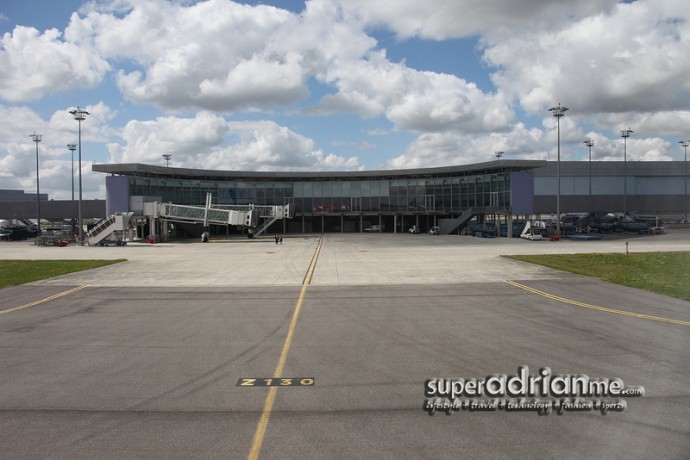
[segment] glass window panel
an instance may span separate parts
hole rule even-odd
[[[351,196],[356,197],[360,197],[361,195],[361,183],[359,182],[351,182]]]
[[[390,181],[385,180],[378,182],[380,183],[379,196],[390,196]]]
[[[343,196],[342,188],[343,190],[342,182],[332,182],[331,189],[331,195],[334,197],[339,197]]]
[[[333,195],[333,182],[329,181],[327,182],[323,182],[322,185],[322,196],[327,197],[332,197]]]
[[[369,181],[362,181],[360,182],[361,188],[361,194],[363,197],[366,196],[370,196],[371,192],[371,182]]]

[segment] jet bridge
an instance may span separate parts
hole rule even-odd
[[[266,231],[270,225],[279,220],[293,217],[294,207],[288,204],[281,206],[231,205],[220,205],[212,203],[210,192],[207,196],[205,207],[154,202],[144,204],[144,214],[149,217],[170,221],[200,223],[206,227],[210,224],[223,225],[232,225],[250,228],[249,236],[258,236]]]
[[[168,221],[177,222],[200,223],[207,228],[210,224],[219,225],[229,225],[250,228],[249,237],[258,236],[266,231],[270,225],[279,220],[292,218],[294,214],[294,206],[289,204],[281,206],[231,205],[223,205],[213,204],[210,192],[207,196],[205,206],[195,206],[156,202],[144,202],[143,216],[132,218],[133,212],[115,214],[102,221],[92,230],[88,234],[90,245],[95,245],[114,232],[120,232],[124,233],[135,225],[137,220],[146,219],[151,221],[151,236],[156,237],[159,228],[155,221]]]

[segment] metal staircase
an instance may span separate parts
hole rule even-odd
[[[265,217],[265,219],[261,224],[252,230],[252,236],[255,237],[260,235],[266,231],[271,225],[279,220],[292,217],[293,208],[289,204],[284,206],[274,206],[266,207],[269,211],[267,215],[261,217]]]
[[[477,212],[472,206],[466,210],[458,217],[454,219],[439,219],[439,233],[442,235],[446,235],[450,234],[454,232],[460,227],[464,225],[472,219]]]
[[[96,245],[113,233],[118,231],[125,232],[129,227],[130,218],[133,214],[131,211],[126,213],[117,213],[100,222],[87,233],[87,240],[89,245]]]

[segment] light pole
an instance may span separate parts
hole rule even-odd
[[[684,140],[679,142],[684,149],[685,154],[684,159],[684,185],[685,203],[684,207],[685,211],[684,215],[685,223],[687,223],[687,218],[689,203],[688,204],[687,185],[688,180],[687,159],[687,149],[690,144],[690,140]]]
[[[80,240],[80,245],[83,247],[84,243],[83,220],[82,215],[82,170],[81,166],[82,154],[81,129],[81,123],[90,113],[77,107],[76,109],[68,112],[74,116],[74,119],[78,121],[78,146],[79,152],[78,156],[79,176],[79,192],[78,215],[79,234]]]
[[[162,156],[166,161],[166,167],[169,167],[169,162],[172,156],[171,154],[163,154]]]
[[[624,184],[623,207],[623,211],[624,219],[627,215],[627,139],[634,131],[629,128],[619,131],[621,132],[621,136],[624,140]]]
[[[36,194],[37,214],[37,235],[40,235],[41,231],[40,203],[39,166],[39,149],[38,145],[41,141],[42,135],[35,132],[30,136],[36,145],[36,180],[37,190]]]
[[[67,148],[71,153],[71,199],[72,201],[71,206],[74,206],[75,200],[74,177],[74,152],[78,146],[75,144],[67,144]],[[75,226],[76,220],[73,214],[71,221],[72,225],[71,232],[71,237],[74,238],[75,234]]]
[[[591,161],[592,159],[591,154],[591,150],[594,145],[594,142],[591,138],[587,138],[582,142],[588,147],[589,151],[589,194],[591,197],[592,193],[592,168]]]
[[[505,153],[502,151],[497,151],[496,150],[495,155],[498,161],[499,160],[500,160],[502,156]]]
[[[556,234],[557,240],[560,240],[560,120],[569,109],[559,103],[558,106],[555,106],[548,109],[557,120],[557,194],[556,207],[557,213]]]
[[[71,183],[72,201],[74,202],[75,197],[74,194],[74,151],[76,150],[77,146],[76,144],[67,144],[67,148],[71,151]]]

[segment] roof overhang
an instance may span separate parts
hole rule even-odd
[[[115,164],[93,164],[92,171],[118,175],[145,177],[174,178],[183,178],[205,180],[338,180],[413,178],[433,177],[451,175],[479,174],[527,170],[540,168],[546,165],[546,160],[497,160],[483,163],[451,166],[397,170],[348,171],[327,171],[315,172],[293,171],[239,171],[180,168],[135,163]]]

